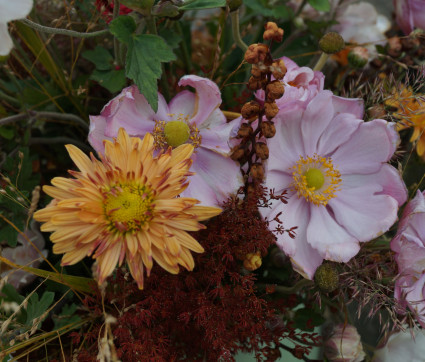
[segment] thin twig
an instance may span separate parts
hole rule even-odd
[[[80,32],[66,29],[49,27],[38,24],[28,19],[20,19],[19,21],[36,30],[39,31],[51,34],[60,35],[65,35],[74,37],[85,38],[95,37],[105,35],[109,33],[108,29],[88,33],[86,32]]]

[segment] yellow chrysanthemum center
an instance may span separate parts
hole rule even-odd
[[[189,139],[190,133],[190,129],[187,123],[180,121],[170,121],[165,124],[164,128],[164,132],[165,138],[168,144],[173,147],[177,147],[185,143]]]
[[[195,124],[189,124],[189,116],[184,116],[183,114],[179,114],[176,119],[168,122],[155,120],[155,125],[152,134],[155,141],[155,149],[163,149],[170,146],[174,148],[186,143],[191,143],[196,149],[201,143],[202,137],[199,130]],[[169,116],[174,118],[175,114],[170,114]]]
[[[144,185],[136,185],[127,184],[125,185],[116,185],[105,191],[104,208],[105,217],[109,222],[109,227],[111,231],[117,231],[122,233],[131,232],[135,232],[141,229],[144,224],[152,218],[153,204],[153,197],[148,187]]]
[[[335,193],[339,190],[339,186],[341,182],[341,176],[339,172],[335,167],[330,158],[321,157],[315,154],[313,157],[301,157],[291,169],[294,182],[291,185],[294,191],[296,191],[298,197],[303,197],[308,201],[318,206],[321,205],[327,205],[328,201],[335,197]]]

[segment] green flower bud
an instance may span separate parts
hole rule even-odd
[[[363,68],[367,63],[369,59],[368,52],[369,51],[365,48],[359,47],[354,47],[349,53],[347,57],[349,64],[354,68]]]
[[[326,263],[318,267],[314,276],[314,280],[319,289],[323,292],[329,293],[337,289],[339,285],[339,276],[338,271],[333,264]]]
[[[327,54],[331,54],[336,53],[340,51],[345,47],[345,43],[343,38],[342,37],[342,36],[335,32],[329,32],[322,37],[319,42],[319,47],[323,52]]]

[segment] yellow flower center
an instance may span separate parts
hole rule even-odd
[[[164,127],[164,132],[165,138],[168,144],[173,147],[177,147],[185,143],[189,139],[190,133],[190,129],[187,123],[180,121],[171,121],[166,123]]]
[[[320,169],[312,168],[307,170],[304,174],[306,178],[307,187],[312,188],[316,189],[314,190],[319,190],[323,185],[325,181],[325,178],[322,171]]]
[[[108,220],[110,229],[116,231],[123,233],[130,232],[135,232],[139,230],[152,218],[153,206],[153,197],[148,187],[141,185],[126,184],[124,185],[116,185],[104,191],[104,210],[106,219]]]
[[[191,143],[196,149],[201,143],[202,137],[199,130],[195,124],[189,124],[189,116],[184,116],[183,114],[179,114],[176,119],[168,122],[155,120],[155,125],[152,134],[154,138],[156,149],[165,149],[170,146],[174,148],[186,143]],[[174,118],[175,114],[170,114],[169,116]]]
[[[335,193],[339,190],[339,186],[341,182],[341,176],[339,172],[334,166],[330,158],[321,157],[315,154],[313,157],[300,157],[299,161],[291,168],[293,178],[292,189],[297,192],[298,197],[303,197],[308,201],[318,206],[322,205],[326,206],[329,200],[335,197]]]

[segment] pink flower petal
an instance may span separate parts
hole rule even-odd
[[[354,132],[358,129],[359,125],[364,122],[360,119],[357,119],[355,115],[346,113],[341,113],[343,114],[338,114],[333,118],[325,132],[321,136],[318,143],[317,148],[317,154],[325,156],[329,156],[341,145],[348,141]]]
[[[334,95],[332,99],[334,108],[336,114],[341,113],[349,113],[353,115],[359,119],[363,119],[364,113],[364,103],[363,99],[357,98],[347,98],[336,96]]]
[[[307,229],[307,240],[312,247],[317,250],[324,259],[340,262],[347,262],[360,251],[360,247],[358,241],[336,222],[334,218],[330,213],[328,208],[323,206],[317,206],[310,204],[310,213],[311,217]]]
[[[194,115],[192,122],[195,124],[200,125],[207,119],[215,109],[219,107],[222,101],[220,91],[215,83],[208,79],[193,75],[188,75],[181,78],[179,82],[179,86],[192,86],[196,91],[197,102],[196,103]]]
[[[90,116],[90,129],[89,131],[88,140],[91,145],[96,151],[98,153],[104,155],[104,149],[103,140],[108,140],[112,141],[112,138],[105,136],[106,120],[103,116]]]
[[[204,122],[204,124],[208,122],[208,128],[201,128],[202,141],[201,143],[203,148],[207,148],[227,155],[230,151],[230,137],[232,133],[235,128],[239,128],[241,122],[241,118],[236,119],[226,124],[226,119],[222,112],[218,108],[211,115],[208,120]]]
[[[201,177],[205,182],[205,187],[201,188],[191,185],[184,191],[192,194],[193,195],[198,194],[197,199],[200,200],[203,205],[216,205],[226,200],[230,194],[236,193],[242,183],[242,178],[238,164],[231,159],[213,151],[201,147],[195,150],[197,151],[193,157],[194,161],[191,170],[197,174],[191,177]],[[215,198],[214,203],[207,203],[211,201],[210,193],[204,189],[206,188],[213,190]],[[202,195],[206,193],[207,197]]]
[[[304,141],[305,155],[312,157],[317,151],[317,145],[320,137],[331,121],[333,117],[334,113],[332,102],[332,92],[328,91],[322,91],[310,101],[303,115],[301,123],[302,136]]]
[[[360,242],[369,241],[387,231],[397,220],[398,203],[395,199],[387,195],[375,195],[377,185],[366,185],[362,187],[352,188],[347,188],[337,194],[337,197],[330,200],[328,204],[332,209],[336,221]]]
[[[195,94],[187,90],[185,90],[180,92],[170,101],[169,105],[169,112],[174,115],[174,118],[177,118],[179,115],[188,116],[190,120],[194,115],[196,103],[196,98]]]
[[[343,144],[333,153],[332,158],[334,163],[338,168],[342,175],[347,174],[365,174],[379,171],[383,163],[388,161],[391,149],[393,149],[393,141],[389,136],[386,122],[382,120],[374,120],[369,122],[360,124],[359,128],[352,136],[349,141]]]

